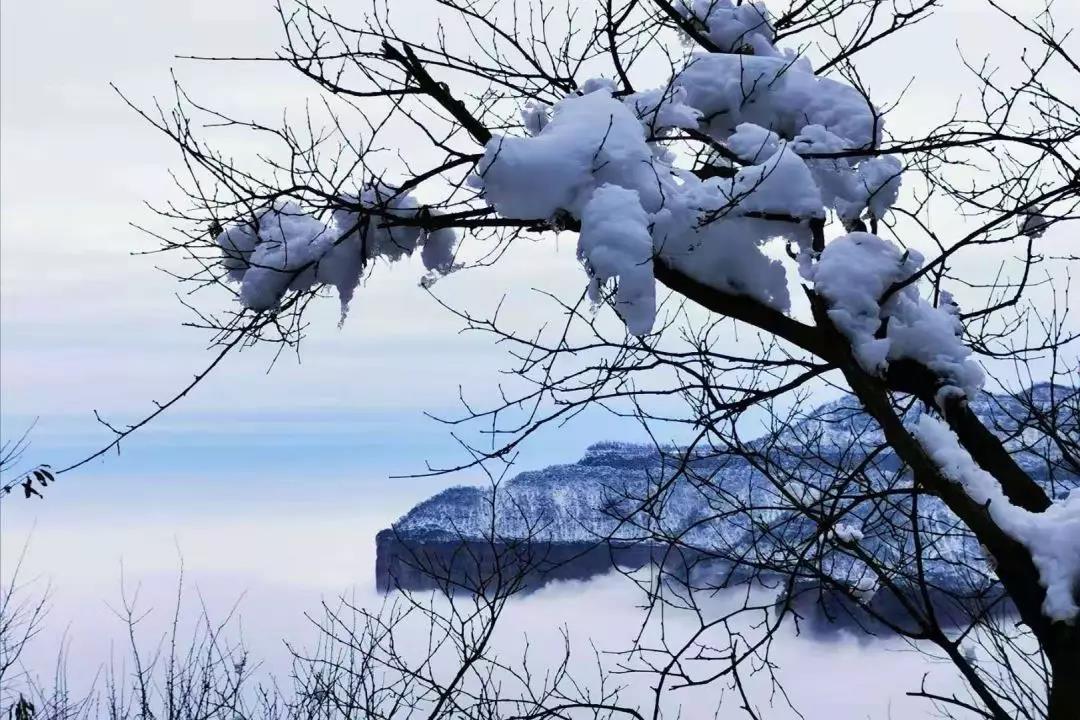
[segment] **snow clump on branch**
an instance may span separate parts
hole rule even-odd
[[[392,262],[409,256],[420,247],[423,264],[430,272],[441,274],[452,270],[456,235],[452,229],[425,230],[419,225],[387,225],[397,218],[409,220],[418,218],[423,210],[411,195],[380,184],[365,188],[359,196],[346,196],[341,199],[343,208],[334,212],[329,223],[325,223],[289,201],[280,201],[260,212],[251,221],[234,223],[222,231],[216,239],[228,279],[239,283],[238,301],[246,308],[257,311],[271,310],[279,304],[287,292],[305,292],[318,285],[330,285],[336,288],[344,315],[359,283],[363,269],[369,260],[380,257]]]
[[[995,478],[980,467],[960,445],[956,436],[946,423],[928,414],[922,414],[915,434],[923,448],[948,479],[960,485],[973,501],[986,507],[995,524],[1029,550],[1046,593],[1042,608],[1044,614],[1053,621],[1074,622],[1080,611],[1077,594],[1080,590],[1080,492],[1075,490],[1063,499],[1057,500],[1043,512],[1035,513],[1012,504]]]
[[[724,52],[737,53],[745,49],[755,52],[766,52],[773,49],[774,32],[768,12],[761,2],[748,2],[737,5],[729,0],[678,0],[677,9],[683,17],[691,21],[718,48]]]
[[[869,233],[855,232],[835,239],[826,246],[819,260],[809,271],[815,290],[830,305],[827,313],[836,328],[850,340],[856,360],[868,373],[883,374],[891,360],[911,359],[934,371],[952,387],[958,388],[969,397],[974,397],[983,382],[983,371],[970,357],[971,351],[961,340],[961,325],[954,305],[947,300],[935,308],[921,297],[913,282],[891,292],[892,287],[909,279],[923,264],[922,255],[912,249],[902,252],[893,244]]]
[[[634,334],[646,334],[651,328],[655,315],[655,297],[652,264],[652,242],[648,226],[648,217],[642,207],[637,192],[606,183],[593,192],[582,214],[582,226],[579,253],[594,275],[590,290],[596,300],[597,282],[602,283],[615,276],[620,280],[616,296],[616,307],[624,319],[630,332]]]
[[[841,542],[848,543],[855,543],[864,539],[864,534],[861,526],[845,523],[837,523],[833,529],[833,534],[835,538]]]
[[[529,103],[522,111],[526,136],[498,135],[489,140],[471,183],[503,218],[553,222],[566,215],[582,223],[578,252],[594,285],[612,280],[633,285],[632,290],[616,290],[616,307],[633,335],[647,334],[653,326],[656,303],[651,275],[654,257],[712,288],[747,296],[782,312],[791,309],[788,282],[783,264],[765,253],[764,243],[779,237],[799,248],[801,266],[810,262],[811,222],[823,222],[830,208],[847,223],[866,213],[879,219],[897,197],[901,164],[894,159],[870,156],[881,135],[881,121],[874,106],[854,87],[815,75],[807,60],[775,47],[767,13],[759,3],[735,4],[722,0],[680,4],[722,53],[694,53],[666,86],[619,97],[614,82],[596,78],[551,107]],[[716,172],[705,173],[678,166],[679,158],[665,143],[666,138],[688,131],[712,146]],[[597,222],[597,207],[612,208],[615,197],[627,214],[620,221],[633,239],[619,238],[610,223]],[[651,258],[640,253],[646,233],[651,237]],[[604,200],[591,204],[603,187]]]
[[[735,4],[727,0],[684,0],[677,6],[719,52],[693,52],[665,86],[622,96],[611,79],[593,78],[554,105],[529,100],[520,112],[525,135],[493,135],[468,182],[502,218],[561,226],[569,219],[580,226],[578,254],[587,271],[594,300],[600,297],[600,286],[614,282],[614,306],[633,335],[648,335],[656,319],[654,264],[658,262],[718,291],[745,296],[784,313],[791,309],[789,282],[784,264],[765,252],[766,243],[779,239],[795,249],[800,273],[826,301],[835,324],[852,342],[858,360],[869,372],[884,373],[890,360],[911,358],[942,374],[948,386],[969,395],[981,385],[982,375],[959,338],[959,318],[949,307],[935,308],[920,297],[913,282],[881,302],[884,291],[916,272],[922,260],[871,234],[853,233],[834,240],[821,252],[821,228],[831,211],[848,229],[882,218],[897,198],[902,168],[897,158],[875,154],[883,134],[880,113],[857,87],[817,75],[806,58],[776,46],[768,14],[760,3]],[[396,261],[422,247],[425,266],[438,273],[451,269],[455,239],[451,231],[426,232],[418,221],[423,211],[412,196],[379,184],[343,201],[328,225],[289,203],[279,203],[247,223],[230,227],[218,239],[228,277],[240,283],[240,303],[253,310],[272,309],[288,291],[304,291],[318,284],[334,285],[346,309],[367,261],[377,256]],[[668,140],[688,137],[704,144],[710,154],[706,164],[686,168]]]

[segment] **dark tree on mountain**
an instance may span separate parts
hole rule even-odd
[[[617,669],[660,689],[723,682],[737,689],[746,714],[758,717],[741,679],[755,670],[769,672],[769,640],[780,623],[799,621],[798,593],[822,587],[845,597],[840,611],[880,623],[951,660],[969,688],[967,697],[939,697],[929,688],[915,689],[957,716],[1080,718],[1080,501],[1078,469],[1075,324],[1069,316],[1069,273],[1080,255],[1075,222],[1080,201],[1080,62],[1069,29],[1056,26],[1050,7],[1017,14],[991,0],[984,10],[1010,24],[1014,43],[984,61],[966,61],[971,86],[951,117],[930,127],[894,128],[889,111],[914,99],[874,97],[863,60],[871,48],[899,59],[919,54],[919,28],[942,3],[931,0],[792,0],[765,5],[724,0],[600,0],[588,3],[434,0],[422,10],[381,3],[335,10],[301,1],[280,6],[284,47],[267,59],[302,73],[322,90],[323,105],[277,127],[230,117],[202,105],[177,86],[175,108],[142,113],[182,151],[184,198],[160,211],[176,227],[162,247],[191,261],[179,279],[208,297],[194,323],[213,332],[220,357],[255,342],[298,345],[310,304],[331,293],[346,308],[363,306],[362,279],[386,261],[420,253],[430,281],[494,264],[514,245],[576,235],[581,295],[537,300],[551,315],[535,333],[506,326],[494,308],[451,308],[469,329],[489,333],[512,351],[518,379],[492,408],[469,404],[455,424],[478,423],[491,443],[470,445],[464,468],[511,462],[515,449],[538,429],[555,427],[592,407],[639,419],[673,462],[638,508],[656,517],[641,536],[679,553],[723,559],[739,570],[726,582],[660,574],[640,583],[652,608],[677,608],[700,615],[700,630],[682,644],[628,648]],[[662,525],[665,493],[680,480],[700,488],[707,520],[723,517],[758,537],[755,554],[730,556],[718,545],[701,546]],[[854,406],[872,418],[849,457],[818,437],[792,435],[806,396],[827,386],[852,394]],[[780,578],[780,603],[746,604],[762,621],[737,634],[729,617],[707,617],[698,597],[747,577]],[[727,495],[722,474],[699,474],[701,460],[728,456],[752,462],[776,490],[768,507]],[[971,408],[985,392],[1050,379],[1016,398],[1025,411],[990,428]],[[944,557],[963,564],[973,578],[970,593],[940,592],[927,568]],[[275,147],[246,164],[208,128],[249,131]],[[879,615],[883,596],[905,614],[900,624]],[[868,555],[861,542],[872,533],[893,551]],[[766,440],[748,443],[748,427],[766,417]],[[949,556],[945,547],[958,538],[980,553]],[[965,44],[979,39],[976,25],[952,28]],[[144,421],[117,432],[115,444],[184,395],[187,389]],[[563,717],[575,709],[547,707],[527,717]],[[797,449],[802,470],[786,461]]]

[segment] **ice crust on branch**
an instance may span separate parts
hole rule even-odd
[[[1010,503],[997,480],[975,463],[946,423],[928,414],[922,414],[914,434],[926,452],[948,479],[960,485],[975,502],[985,506],[994,522],[1007,534],[1025,546],[1030,552],[1046,592],[1042,608],[1044,614],[1051,620],[1072,623],[1080,612],[1077,595],[1080,591],[1080,493],[1074,491],[1039,514]]]
[[[456,236],[453,230],[441,229],[429,232],[417,226],[386,227],[395,218],[416,218],[421,209],[417,201],[410,195],[381,184],[366,188],[357,196],[342,197],[344,209],[334,212],[329,223],[325,223],[292,202],[282,201],[257,214],[253,221],[232,224],[218,235],[216,242],[222,253],[222,263],[229,279],[239,283],[239,301],[246,308],[257,311],[270,310],[278,305],[286,293],[307,291],[317,285],[335,286],[345,313],[358,285],[366,262],[378,256],[392,262],[409,256],[420,247],[425,268],[434,273],[445,273],[452,269]]]

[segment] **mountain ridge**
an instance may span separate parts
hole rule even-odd
[[[377,583],[384,589],[393,585],[389,576],[405,554],[439,546],[443,554],[462,542],[510,543],[528,538],[548,546],[613,542],[623,546],[654,543],[657,536],[679,536],[689,547],[737,553],[743,545],[758,542],[744,524],[714,520],[715,503],[710,507],[692,477],[703,478],[746,505],[763,508],[754,518],[790,528],[782,532],[807,532],[806,521],[781,508],[785,496],[742,456],[699,452],[688,457],[680,449],[610,440],[591,444],[578,461],[522,472],[503,483],[494,497],[490,487],[452,486],[419,503],[377,537]],[[849,395],[819,406],[771,435],[748,442],[748,451],[773,454],[771,460],[791,476],[786,487],[806,504],[828,489],[838,469],[866,458],[866,449],[881,443],[881,432]],[[1049,406],[1051,396],[1074,395],[1077,389],[1043,382],[1015,395],[986,393],[971,402],[973,410],[1005,441],[1020,465],[1053,493],[1067,492],[1080,484],[1080,477],[1067,475],[1063,488],[1054,486],[1047,463],[1056,450],[1048,440],[1043,444],[1021,429],[1028,413],[1023,397],[1033,409]],[[972,584],[955,567],[984,567],[986,561],[977,545],[960,535],[942,539],[929,558],[928,573],[947,584]],[[662,511],[642,514],[639,504],[656,491],[681,461],[689,479],[664,485]],[[873,458],[872,469],[885,480],[902,466],[888,449]],[[952,515],[934,498],[926,510],[932,526],[946,527]],[[905,422],[915,423],[925,410],[915,404],[905,416]],[[1073,412],[1057,420],[1068,429],[1075,429],[1079,420]],[[868,546],[888,549],[883,541],[866,532]],[[850,572],[850,561],[837,559],[834,569]],[[654,552],[646,547],[635,561],[647,562]],[[852,528],[870,520],[852,512]]]

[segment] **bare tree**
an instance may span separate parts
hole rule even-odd
[[[1005,78],[989,60],[967,62],[975,97],[942,123],[897,136],[858,71],[869,47],[909,52],[919,41],[910,31],[937,9],[934,0],[795,0],[771,8],[725,1],[602,0],[594,4],[433,0],[430,35],[376,1],[353,19],[303,0],[278,7],[285,43],[276,56],[222,59],[281,63],[323,89],[323,106],[278,127],[227,116],[198,102],[176,83],[174,108],[138,111],[177,144],[183,156],[183,203],[159,210],[176,227],[161,247],[190,261],[178,278],[194,291],[227,292],[236,304],[196,309],[194,325],[211,331],[218,352],[196,383],[230,351],[261,341],[296,348],[305,329],[304,312],[328,287],[336,288],[344,311],[374,261],[421,252],[431,276],[496,263],[509,246],[534,234],[577,233],[590,288],[578,298],[548,298],[557,319],[532,334],[504,326],[500,316],[452,307],[469,329],[487,333],[512,349],[519,384],[490,409],[471,405],[451,424],[479,423],[489,441],[446,472],[510,460],[516,448],[538,429],[563,423],[590,406],[637,418],[659,438],[678,426],[691,438],[675,452],[658,439],[665,471],[619,520],[692,564],[698,556],[730,564],[728,578],[703,580],[681,570],[639,580],[652,608],[675,607],[700,615],[700,632],[681,644],[636,645],[624,656],[622,671],[660,677],[656,687],[732,682],[749,716],[758,717],[741,681],[747,672],[769,670],[768,647],[778,624],[800,616],[807,596],[871,632],[883,626],[949,658],[968,685],[970,697],[926,696],[950,712],[991,718],[1080,717],[1080,635],[1076,625],[1077,441],[1075,389],[1052,383],[1016,396],[989,427],[975,408],[984,386],[1022,390],[1032,379],[1062,375],[1075,385],[1075,328],[1069,316],[1069,270],[1078,253],[1047,245],[1077,213],[1080,190],[1078,64],[1068,29],[1057,27],[1050,6],[1023,17],[990,0],[1023,48]],[[806,394],[827,385],[843,390],[868,420],[849,447],[831,447],[827,436],[799,436]],[[682,482],[701,494],[706,528],[722,520],[754,537],[750,554],[664,526],[664,497]],[[703,610],[698,597],[747,577],[783,590],[779,607],[751,596],[738,612],[763,618],[753,634]],[[249,163],[212,145],[207,127],[247,130],[274,146]],[[770,480],[768,495],[744,498],[727,491],[725,474],[736,459]],[[938,587],[932,568],[957,563],[973,579],[967,592]],[[117,435],[102,455],[184,396],[190,386]],[[628,326],[614,331],[590,311],[590,301],[608,305]],[[377,653],[392,620],[367,627],[366,654]],[[749,417],[769,417],[767,437],[749,442],[744,428]],[[772,238],[791,257],[788,265],[760,249]],[[986,659],[973,661],[968,643],[982,643]],[[868,533],[888,552],[862,549]],[[955,541],[984,555],[948,552]],[[522,717],[564,716],[551,707]],[[842,406],[825,422],[846,423]]]
[[[70,688],[65,653],[61,650],[54,675],[44,680],[19,665],[19,656],[42,627],[45,598],[23,586],[13,585],[0,604],[0,656],[4,693],[0,698],[0,714],[8,720],[76,720],[105,717],[115,720],[162,718],[185,720],[397,718],[401,719],[479,717],[524,718],[586,713],[582,717],[642,716],[619,703],[619,690],[601,672],[597,654],[590,674],[572,668],[570,639],[564,629],[561,649],[551,664],[538,665],[530,655],[527,635],[522,657],[503,659],[493,640],[498,621],[538,565],[521,554],[534,538],[517,538],[507,547],[492,535],[483,540],[492,553],[462,561],[449,569],[426,563],[422,568],[435,590],[389,594],[380,608],[363,607],[347,596],[324,604],[310,617],[314,642],[289,641],[292,669],[288,675],[268,674],[242,641],[236,605],[221,617],[214,617],[198,595],[198,611],[189,617],[190,595],[182,567],[173,606],[154,609],[123,582],[116,614],[126,634],[118,656],[109,656],[88,686]],[[156,612],[164,612],[167,622],[163,634],[147,627]],[[80,658],[82,672],[92,671],[95,658]]]
[[[0,599],[0,712],[34,712],[28,700],[14,689],[25,679],[20,660],[28,646],[42,630],[48,608],[48,592],[36,593],[27,587],[22,571],[26,550],[26,545],[14,560],[14,567],[7,571],[11,574],[5,581]]]

